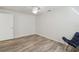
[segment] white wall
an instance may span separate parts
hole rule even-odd
[[[13,39],[14,38],[13,31],[13,15],[11,14],[0,13],[0,41],[8,39]]]
[[[0,9],[0,13],[9,13],[14,15],[14,29],[15,37],[19,37],[29,35],[37,33],[35,31],[35,15],[23,13],[19,12],[13,11],[8,10]]]
[[[19,13],[15,15],[15,36],[18,37],[24,36],[28,35],[35,34],[35,16],[33,15],[25,14],[21,14]]]
[[[37,27],[36,25],[37,29],[36,27],[37,31],[37,33],[53,40],[54,40],[64,43],[62,39],[62,36],[64,36],[70,39],[71,39],[71,38],[75,32],[79,31],[79,15],[78,15],[72,11],[73,10],[69,7],[61,7],[57,9],[52,10],[54,11],[48,13],[48,12],[37,16],[37,21],[36,19],[37,23]]]

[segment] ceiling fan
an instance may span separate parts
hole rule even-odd
[[[36,13],[40,12],[40,7],[38,6],[33,6],[32,11],[33,14],[38,14]]]

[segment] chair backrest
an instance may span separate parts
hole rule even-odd
[[[76,32],[71,41],[77,44],[79,44],[79,32]]]
[[[74,36],[77,37],[79,37],[79,32],[76,32]]]

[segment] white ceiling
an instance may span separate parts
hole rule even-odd
[[[1,9],[5,9],[14,11],[26,13],[33,14],[32,11],[33,6],[0,6]],[[40,13],[38,14],[44,13],[42,12],[47,12],[49,10],[53,10],[51,9],[56,8],[58,7],[50,6],[40,6]]]
[[[0,9],[5,9],[14,11],[26,13],[33,14],[32,11],[33,6],[0,6]],[[45,12],[48,12],[48,10],[52,10],[53,12],[53,9],[57,9],[62,7],[59,6],[39,6],[40,8],[40,13],[37,14],[41,14]],[[79,11],[79,7],[78,6],[76,7],[72,7]]]

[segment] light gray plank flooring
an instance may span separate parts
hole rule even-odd
[[[52,40],[46,38],[38,35],[30,35],[32,36],[28,36],[24,37],[11,40],[1,41],[0,44],[0,52],[65,52],[66,51],[65,48],[66,45],[63,44]]]

